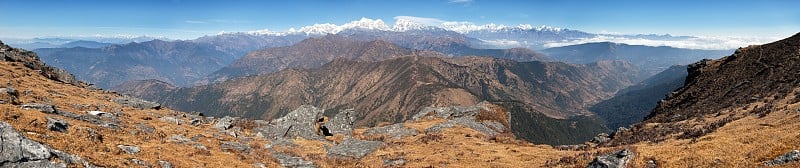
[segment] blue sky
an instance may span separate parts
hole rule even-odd
[[[657,1],[629,0],[603,1],[596,0],[578,1],[534,1],[468,0],[398,0],[376,1],[358,0],[346,1],[336,0],[314,1],[301,0],[293,1],[259,1],[237,0],[216,1],[198,0],[101,0],[95,1],[81,0],[59,1],[25,0],[0,0],[0,37],[82,36],[93,35],[142,35],[161,36],[178,39],[191,39],[204,35],[212,35],[222,31],[228,32],[267,29],[275,31],[284,31],[292,27],[296,28],[317,23],[343,24],[364,17],[383,20],[389,24],[393,24],[395,16],[410,16],[432,18],[448,21],[466,21],[478,24],[494,23],[510,25],[525,24],[554,26],[591,32],[612,32],[630,34],[646,33],[685,35],[742,36],[787,36],[800,31],[800,1],[792,0],[722,0],[718,1],[704,0],[685,1],[681,0]]]

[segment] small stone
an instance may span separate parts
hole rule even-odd
[[[173,166],[170,162],[162,160],[159,160],[158,163],[161,167],[162,168],[173,168]]]
[[[406,162],[407,161],[402,158],[399,158],[395,159],[384,159],[383,162],[383,166],[386,167],[390,167],[403,166]]]
[[[179,135],[172,135],[169,139],[168,141],[171,142],[179,144],[184,144],[190,142],[191,140],[183,136]]]
[[[134,158],[130,159],[131,162],[137,165],[139,165],[145,167],[153,167],[150,164],[144,161]]]
[[[123,151],[129,154],[135,154],[139,152],[140,152],[140,147],[136,146],[124,145],[118,145],[117,147]]]

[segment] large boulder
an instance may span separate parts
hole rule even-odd
[[[256,128],[255,130],[262,134],[266,138],[272,139],[285,138],[293,138],[299,136],[306,139],[322,139],[322,136],[318,135],[315,128],[315,125],[319,118],[321,118],[323,114],[323,110],[309,105],[303,105],[281,118],[272,121],[271,124],[261,127]]]
[[[59,163],[51,162],[51,158],[58,158],[68,164],[80,164],[85,167],[93,167],[95,166],[77,156],[69,154],[56,150],[37,142],[24,137],[9,124],[5,122],[0,121],[0,167],[66,167],[66,165]]]
[[[628,163],[633,159],[634,155],[635,154],[627,149],[624,149],[619,151],[612,153],[600,156],[599,156],[592,161],[588,166],[587,164],[587,168],[625,168]]]
[[[355,110],[351,109],[348,109],[341,111],[337,114],[330,120],[326,123],[323,125],[328,128],[332,134],[343,134],[347,136],[352,134],[353,127],[356,119],[355,116]]]

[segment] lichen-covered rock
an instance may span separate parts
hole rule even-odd
[[[336,145],[328,149],[328,157],[344,157],[357,158],[361,158],[370,153],[376,150],[380,147],[384,145],[384,143],[380,141],[370,141],[354,139],[346,139],[341,143]]]
[[[346,136],[348,136],[352,134],[353,126],[355,122],[356,118],[355,117],[355,111],[352,109],[347,109],[342,111],[341,111],[332,118],[331,120],[324,124],[330,131],[333,134],[342,134]]]
[[[274,120],[268,125],[256,128],[254,129],[261,133],[264,137],[269,139],[288,138],[293,138],[299,136],[306,139],[323,139],[322,136],[318,135],[315,128],[315,124],[322,115],[324,110],[308,105],[303,105],[281,118]]]
[[[628,163],[632,160],[634,156],[633,152],[630,151],[626,149],[625,149],[612,153],[596,157],[592,162],[587,165],[587,168],[625,168]]]
[[[371,128],[365,131],[363,135],[386,135],[394,139],[399,139],[403,137],[410,136],[416,136],[419,132],[415,129],[409,128],[404,126],[403,123],[399,123],[390,125],[387,126]]]

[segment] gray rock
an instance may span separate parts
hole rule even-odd
[[[126,145],[118,145],[117,147],[121,150],[125,152],[126,153],[131,154],[135,154],[139,152],[140,152],[140,147],[136,146]]]
[[[151,102],[143,100],[138,98],[128,96],[124,96],[122,97],[114,98],[114,102],[124,106],[129,107],[141,109],[153,109],[157,110],[161,109],[161,105],[158,103]]]
[[[173,168],[173,167],[172,163],[167,161],[161,160],[159,160],[158,163],[161,167],[162,168]]]
[[[4,104],[8,103],[16,105],[20,103],[18,100],[18,94],[17,90],[11,87],[3,87],[5,88],[0,88],[0,104]]]
[[[180,125],[184,123],[185,121],[181,119],[171,116],[164,116],[160,118],[158,119],[160,120],[168,123],[177,124],[175,125]]]
[[[481,121],[481,124],[486,126],[493,130],[495,130],[497,132],[503,132],[505,131],[505,127],[502,123],[495,121],[491,121],[487,120],[485,121]]]
[[[145,124],[139,123],[136,127],[143,132],[148,133],[153,133],[155,130],[155,128],[149,125]]]
[[[772,160],[765,163],[766,166],[774,166],[781,165],[793,162],[800,160],[800,151],[796,150],[793,150],[783,155],[779,156]]]
[[[608,134],[604,133],[601,133],[591,139],[590,142],[591,142],[599,144],[607,142],[610,140],[611,140]]]
[[[447,128],[451,128],[455,126],[456,124],[456,122],[451,120],[448,120],[447,122],[441,123],[436,124],[430,127],[425,130],[425,133],[438,133],[442,131],[443,129]]]
[[[402,158],[398,158],[394,159],[384,159],[383,162],[383,166],[386,167],[390,167],[403,166],[406,162],[406,160]]]
[[[68,131],[69,123],[65,120],[61,120],[48,117],[46,117],[47,123],[47,128],[52,131],[62,132],[66,133]]]
[[[184,144],[193,141],[183,136],[179,135],[173,135],[167,140],[170,142],[178,144]]]
[[[224,117],[219,119],[213,126],[213,127],[221,130],[225,130],[230,129],[233,125],[234,120],[235,122],[235,118],[227,116]]]
[[[248,153],[250,152],[250,148],[248,145],[236,142],[230,141],[220,141],[220,146],[221,150],[226,151],[237,151],[243,153]]]
[[[28,110],[30,109],[37,110],[41,112],[51,114],[55,114],[58,112],[55,106],[46,104],[34,103],[27,103],[29,104],[25,104],[21,105],[21,108]]]
[[[352,135],[353,126],[355,122],[356,118],[355,117],[355,111],[352,109],[347,109],[342,111],[341,111],[332,118],[331,120],[324,124],[324,126],[328,128],[332,134],[342,134],[346,136]]]
[[[370,141],[354,139],[346,139],[341,143],[336,145],[328,149],[328,157],[349,157],[358,159],[363,157],[368,154],[376,150],[380,147],[384,145],[384,143],[379,141]]]
[[[316,168],[316,165],[313,164],[313,162],[304,160],[303,158],[286,154],[282,153],[275,152],[273,151],[272,153],[275,158],[279,161],[282,166],[292,168]]]
[[[78,164],[84,166],[82,167],[91,168],[98,167],[94,165],[78,156],[72,155],[58,150],[52,149],[50,150],[51,154],[54,155],[59,158],[67,164]]]
[[[0,163],[2,163],[2,167],[66,167],[62,164],[56,164],[49,161],[54,155],[50,153],[52,149],[42,144],[26,138],[18,133],[11,125],[5,122],[0,122]]]
[[[446,128],[451,128],[457,125],[461,125],[475,130],[483,133],[487,135],[492,136],[499,134],[499,132],[485,125],[484,123],[488,123],[488,125],[493,125],[493,127],[500,123],[484,122],[480,122],[476,121],[475,117],[461,117],[446,121],[446,122],[433,125],[425,130],[426,133],[437,133],[441,131]]]
[[[29,161],[25,162],[13,163],[3,164],[2,167],[7,168],[66,168],[66,164],[61,164],[55,163],[45,160],[38,160],[34,161]]]
[[[625,168],[627,164],[628,163],[632,160],[634,156],[633,152],[632,152],[627,149],[624,149],[613,153],[600,156],[599,156],[592,161],[588,166],[587,164],[587,168]]]
[[[153,167],[150,164],[144,161],[134,158],[130,159],[131,163],[141,166],[151,168],[149,167]]]
[[[390,125],[387,126],[371,128],[365,131],[363,135],[386,135],[393,138],[394,139],[399,139],[403,137],[410,136],[414,136],[418,135],[419,132],[415,129],[409,128],[404,126],[403,123],[399,123]]]
[[[282,117],[272,121],[270,125],[260,127],[253,129],[259,132],[266,138],[271,139],[284,138],[293,138],[299,136],[306,139],[313,139],[320,140],[324,138],[317,134],[315,128],[315,124],[322,115],[324,110],[308,105],[304,105]]]
[[[483,133],[487,135],[492,136],[499,134],[498,132],[492,129],[485,125],[481,122],[477,122],[474,116],[467,116],[465,117],[461,117],[453,119],[452,121],[455,121],[457,124],[462,125]]]

